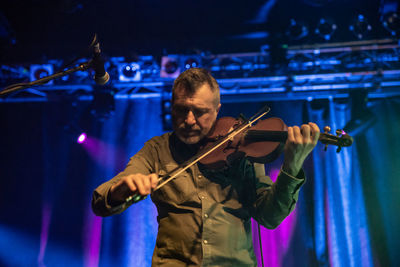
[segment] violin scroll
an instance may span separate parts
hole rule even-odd
[[[325,145],[324,151],[325,150],[326,152],[328,145],[333,145],[337,146],[337,148],[336,152],[338,153],[340,152],[342,147],[347,147],[351,146],[353,142],[353,138],[341,129],[336,130],[336,135],[330,134],[331,129],[329,126],[325,126],[324,129],[324,133],[320,133],[319,141]]]

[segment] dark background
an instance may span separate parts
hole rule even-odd
[[[389,36],[379,21],[381,1],[377,0],[268,0],[264,1],[258,0],[251,1],[223,0],[216,1],[208,0],[196,1],[174,0],[165,1],[159,0],[118,0],[110,1],[66,0],[56,1],[34,0],[5,0],[0,5],[1,22],[0,26],[1,60],[5,62],[39,60],[45,60],[49,58],[68,58],[84,52],[95,32],[99,35],[105,54],[111,56],[123,56],[127,57],[142,54],[190,53],[204,51],[215,53],[258,51],[260,46],[271,41],[289,42],[283,35],[291,17],[303,21],[310,26],[309,36],[300,43],[312,43],[324,41],[313,32],[320,18],[332,18],[339,27],[331,41],[348,41],[356,40],[348,28],[357,14],[364,14],[372,26],[372,31],[368,39],[380,38]],[[256,32],[263,34],[245,38],[243,35]],[[263,15],[262,10],[265,5],[270,5],[271,9]]]

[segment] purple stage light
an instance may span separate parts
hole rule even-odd
[[[81,143],[82,145],[83,141],[84,143],[87,137],[86,133],[81,133],[78,138],[77,141],[80,145]]]

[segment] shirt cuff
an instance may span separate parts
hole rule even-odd
[[[114,183],[107,183],[102,185],[94,191],[101,197],[99,198],[103,198],[103,202],[104,208],[107,213],[111,212],[115,212],[115,207],[116,207],[118,203],[112,203],[110,198],[110,194],[111,188]]]
[[[282,190],[287,190],[292,193],[296,193],[305,182],[306,181],[305,174],[303,169],[301,169],[297,176],[293,176],[286,172],[282,170],[282,167],[276,182],[277,183],[277,187]]]

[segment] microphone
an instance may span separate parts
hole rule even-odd
[[[93,47],[93,57],[91,62],[91,66],[95,72],[94,79],[97,84],[102,85],[106,84],[110,79],[110,78],[109,74],[105,71],[104,65],[104,61],[101,56],[100,53],[101,52],[100,48],[100,44],[98,41]]]

